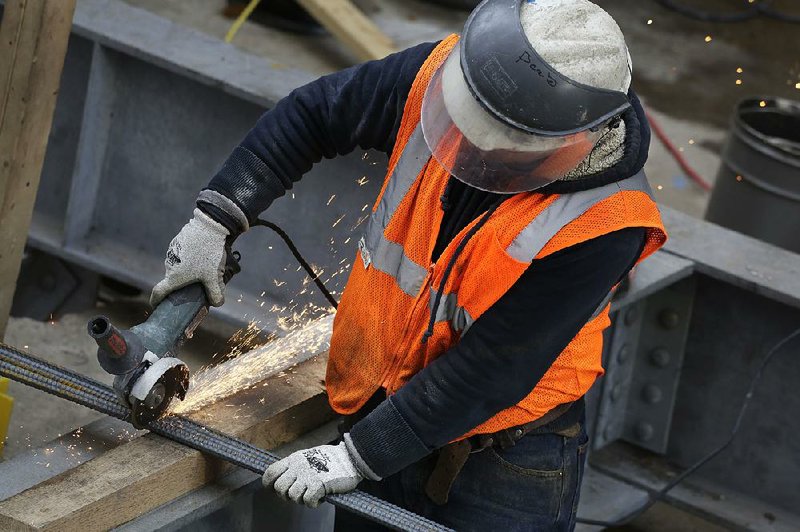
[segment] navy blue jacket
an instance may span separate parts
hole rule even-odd
[[[412,378],[404,387],[354,425],[350,433],[354,444],[373,472],[383,477],[395,473],[524,398],[587,321],[608,291],[628,273],[644,246],[645,228],[634,228],[617,231],[533,262],[514,286],[474,324],[456,345]],[[329,75],[297,89],[262,116],[207,187],[235,201],[252,221],[317,162],[361,148],[392,152],[404,106],[416,74],[436,43],[428,43]],[[552,183],[543,192],[567,193],[599,186],[631,176],[644,166],[651,136],[639,102],[631,92],[633,108],[625,113],[626,140],[624,157],[614,168],[577,180]],[[496,196],[470,187],[452,179],[434,255],[438,255],[456,234],[494,203]],[[208,204],[198,206],[236,232],[236,223]]]

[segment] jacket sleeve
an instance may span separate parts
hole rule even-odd
[[[631,228],[614,232],[535,261],[505,295],[476,321],[460,342],[417,374],[395,394],[384,401],[372,412],[353,426],[349,436],[358,453],[377,476],[385,477],[402,469],[471,430],[499,412],[517,403],[530,393],[558,356],[588,320],[610,290],[632,268],[644,245],[645,228]]]
[[[393,147],[408,94],[419,69],[435,46],[435,43],[425,43],[391,55],[381,60],[368,62],[320,78],[293,91],[262,116],[240,144],[236,147],[206,188],[221,194],[234,201],[251,223],[277,198],[281,196],[321,159],[349,153],[358,147],[389,152]],[[212,215],[220,212],[206,206]]]

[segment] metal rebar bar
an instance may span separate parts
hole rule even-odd
[[[112,388],[90,378],[45,361],[0,342],[0,375],[122,420],[129,420],[131,410],[117,396]],[[268,466],[279,459],[276,455],[233,437],[179,415],[171,414],[150,423],[147,429],[154,433],[234,464],[262,475]],[[349,511],[395,530],[424,531],[446,531],[450,529],[421,516],[366,493],[357,490],[346,494],[328,495],[325,500],[339,508]]]

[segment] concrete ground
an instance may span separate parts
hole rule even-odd
[[[618,21],[626,35],[634,63],[634,86],[651,112],[696,170],[710,182],[715,176],[731,110],[739,98],[755,95],[773,95],[800,99],[800,54],[800,26],[763,18],[739,24],[713,24],[691,20],[663,8],[653,0],[598,0]],[[144,317],[144,299],[122,299],[81,313],[64,316],[53,324],[12,317],[5,342],[47,357],[52,361],[105,381],[110,381],[96,363],[93,344],[85,333],[86,318],[98,312],[108,313],[122,325],[135,323]],[[331,37],[324,34],[297,36],[247,21],[232,45],[272,59],[276,68],[285,65],[322,75],[353,63],[349,53]],[[6,457],[43,443],[96,417],[95,413],[12,382],[10,393],[16,400],[6,451]],[[417,0],[363,0],[357,3],[402,48],[418,42],[438,39],[462,26],[467,13]],[[646,169],[659,201],[693,215],[702,216],[709,196],[688,180],[660,143],[654,138]],[[128,2],[222,39],[232,22],[220,15],[226,0],[127,0]],[[716,530],[712,525],[659,505],[625,530]],[[205,333],[194,340],[183,354],[193,369],[207,362],[215,352],[224,351],[226,334]],[[685,1],[689,4],[716,7],[730,5],[725,0]],[[797,11],[790,1],[777,1],[776,5]]]

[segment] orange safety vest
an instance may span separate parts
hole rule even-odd
[[[354,414],[381,386],[392,395],[416,373],[451,348],[479,317],[506,293],[535,259],[627,227],[646,227],[647,236],[640,262],[664,244],[667,236],[644,174],[589,190],[562,195],[527,192],[508,197],[476,233],[460,253],[445,286],[441,286],[442,275],[460,241],[478,220],[465,227],[444,250],[436,264],[430,261],[443,215],[439,204],[450,175],[432,158],[419,126],[422,97],[431,78],[457,41],[455,34],[438,45],[420,69],[410,91],[384,185],[371,214],[334,321],[326,380],[330,404],[339,414]],[[533,421],[559,405],[580,399],[603,372],[601,361],[603,332],[609,325],[609,298],[582,328],[527,397],[514,406],[507,408],[463,436],[497,431]],[[443,291],[431,338],[423,341],[436,291]]]

